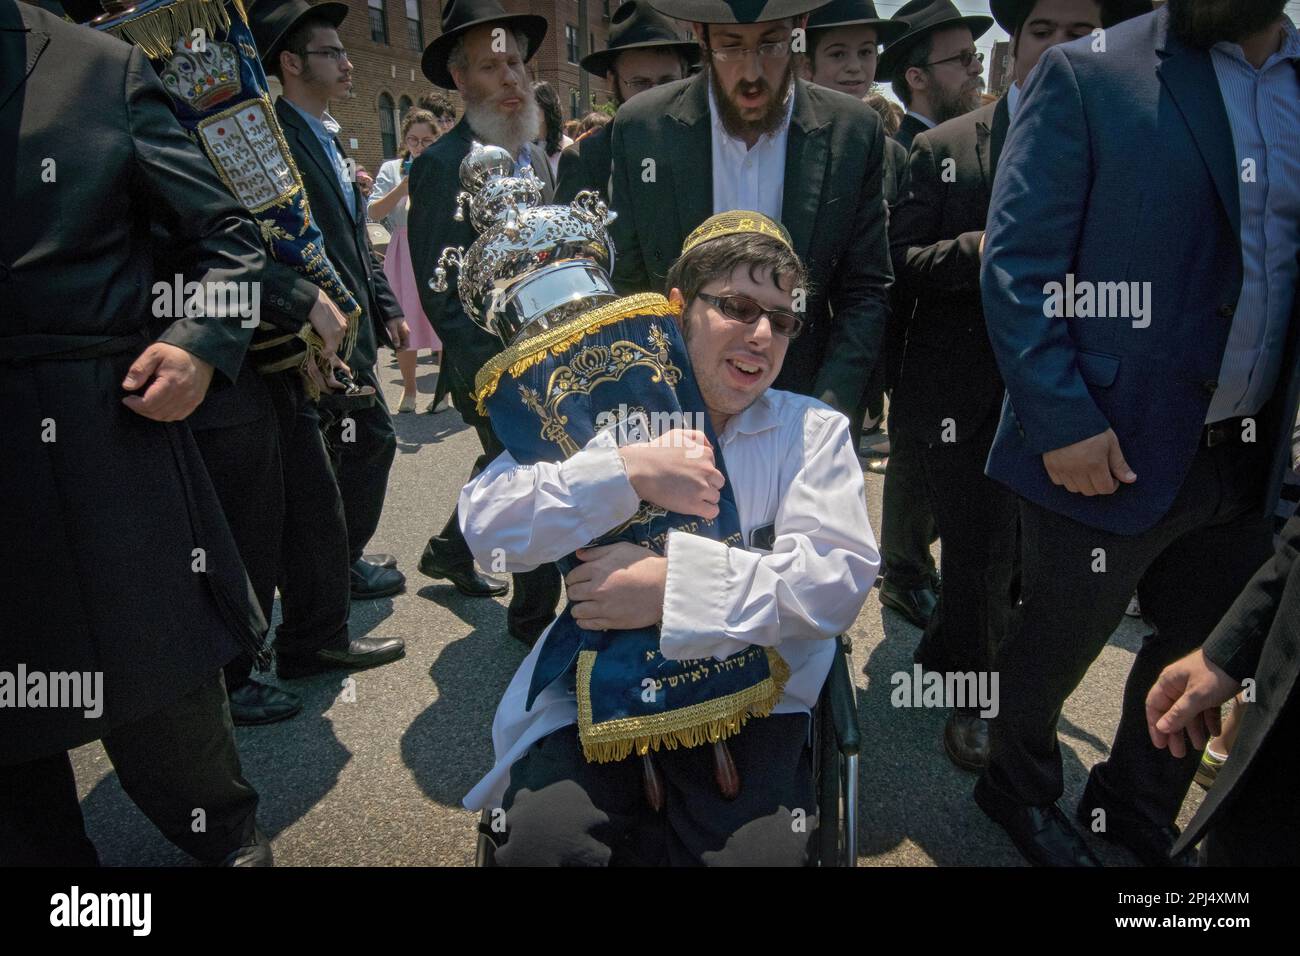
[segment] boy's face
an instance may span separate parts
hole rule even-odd
[[[775,379],[780,371],[790,339],[774,332],[766,315],[749,325],[730,318],[716,305],[697,297],[683,315],[684,333],[695,376],[706,406],[720,431],[723,422],[746,408],[759,398]],[[700,289],[702,293],[720,297],[739,295],[750,298],[765,308],[793,311],[791,289],[777,286],[769,269],[757,270],[751,277],[749,265],[741,264],[728,277],[711,280]],[[674,301],[680,301],[680,292],[673,290]]]
[[[1037,0],[1016,36],[1014,70],[1017,83],[1023,87],[1029,74],[1046,50],[1052,46],[1088,35],[1101,26],[1100,3],[1095,0]]]
[[[878,59],[877,31],[872,27],[856,25],[826,29],[819,39],[812,60],[811,81],[819,85],[841,91],[858,98],[866,96],[875,78]]]

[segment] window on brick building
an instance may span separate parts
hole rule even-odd
[[[370,29],[372,40],[377,43],[388,44],[384,0],[368,0]]]
[[[579,36],[576,27],[566,24],[565,31],[567,60],[571,63],[577,64],[579,60],[578,45],[579,47]]]
[[[580,96],[579,91],[575,89],[571,89],[569,94],[570,102],[570,112],[571,118],[576,119],[581,118],[580,109]]]
[[[396,158],[397,154],[397,130],[398,126],[396,112],[393,99],[388,94],[384,93],[379,96],[379,115],[382,149],[384,159]]]
[[[417,52],[423,51],[422,25],[420,11],[420,0],[405,0],[408,42],[411,49]]]
[[[398,105],[398,115],[397,124],[399,129],[407,113],[413,106],[412,100],[407,96],[403,95],[399,100]]]

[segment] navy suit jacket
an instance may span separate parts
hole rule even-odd
[[[1093,52],[1091,36],[1047,50],[1029,80],[1001,155],[990,208],[981,280],[986,325],[1008,391],[986,473],[1028,500],[1087,525],[1121,534],[1141,534],[1166,515],[1197,451],[1243,281],[1236,157],[1229,123],[1209,53],[1188,47],[1169,31],[1165,8],[1107,30],[1105,52]],[[1085,497],[1052,484],[1040,455],[1098,434],[1111,426],[1138,480],[1108,496]],[[1294,307],[1275,393],[1256,417],[1256,439],[1270,449],[1270,472],[1261,478],[1259,509],[1271,511],[1287,464],[1298,399],[1296,332],[1300,322]],[[1068,273],[1081,283],[1149,283],[1149,326],[1135,327],[1133,318],[1047,318],[1045,284],[1065,281]]]

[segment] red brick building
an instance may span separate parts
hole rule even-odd
[[[401,115],[421,96],[434,88],[419,70],[422,51],[440,32],[442,0],[346,0],[352,11],[340,27],[341,38],[355,67],[352,97],[331,104],[331,112],[342,126],[344,143],[361,164],[374,173],[383,159],[395,156]],[[531,78],[553,83],[568,118],[584,115],[593,106],[613,99],[606,81],[582,72],[576,62],[591,49],[604,49],[607,39],[609,16],[619,0],[501,0],[506,11],[544,15],[551,26],[540,50],[528,65]],[[586,5],[585,43],[579,28],[582,2]],[[585,102],[582,95],[584,76],[587,85]]]

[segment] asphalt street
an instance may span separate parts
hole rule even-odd
[[[433,389],[433,366],[422,356],[420,413],[394,415],[399,447],[380,528],[368,550],[395,553],[408,580],[405,592],[393,598],[352,604],[353,634],[397,635],[407,642],[405,660],[358,674],[350,694],[340,672],[284,683],[304,698],[303,713],[288,722],[236,731],[245,774],[261,794],[259,817],[280,865],[473,865],[476,814],[461,808],[459,800],[492,764],[490,726],[497,701],[526,651],[505,633],[505,600],[469,599],[420,575],[414,566],[429,534],[444,523],[480,447],[454,410],[423,414]],[[1003,834],[983,816],[969,797],[975,777],[952,766],[942,750],[944,710],[891,707],[891,674],[910,670],[919,631],[879,602],[874,591],[851,632],[863,747],[860,774],[860,866],[1019,865],[1022,861]],[[1104,758],[1116,727],[1123,684],[1145,625],[1126,618],[1065,708],[1060,730],[1066,782],[1065,808],[1072,813],[1091,766]],[[166,841],[125,796],[101,746],[95,742],[72,755],[88,829],[106,865],[189,865],[190,859]],[[390,408],[397,405],[401,383],[390,353],[382,353],[380,371]],[[873,530],[879,535],[882,478],[868,473],[865,480]],[[1127,853],[1093,838],[1094,849],[1108,865],[1133,865]],[[1185,824],[1203,796],[1194,784],[1179,822]]]

